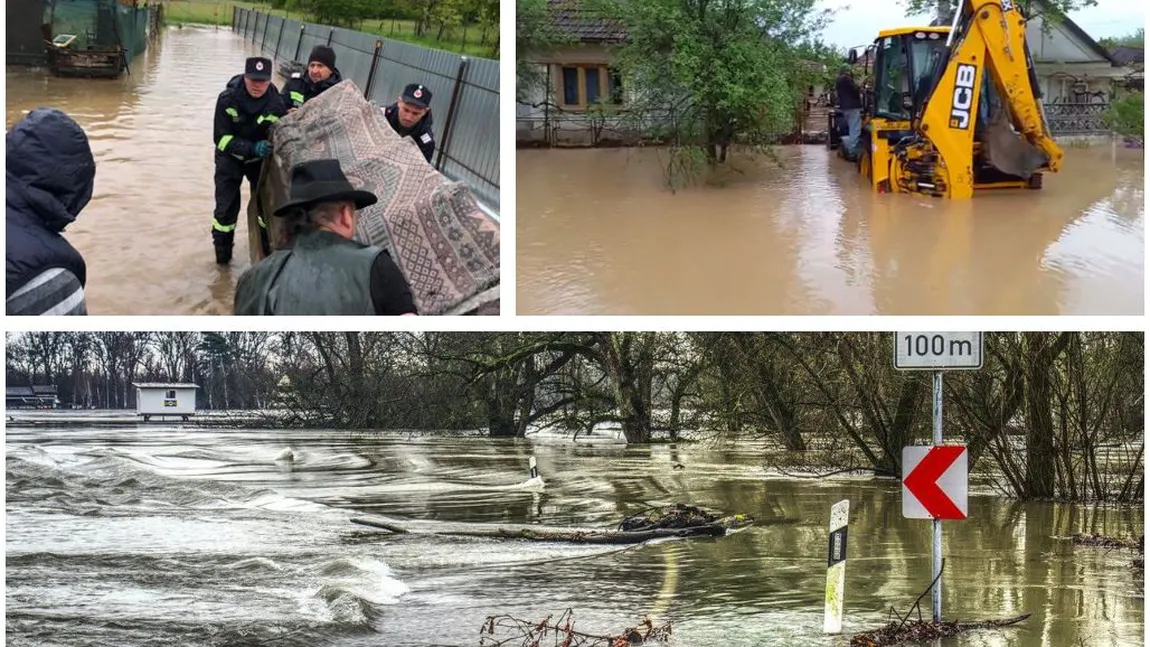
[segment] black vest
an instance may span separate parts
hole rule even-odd
[[[277,251],[245,272],[238,282],[235,300],[235,315],[375,315],[375,309],[371,292],[371,268],[381,249],[346,239],[333,232],[318,230],[298,235],[290,248]]]

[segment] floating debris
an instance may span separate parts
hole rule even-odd
[[[1144,536],[1140,537],[1137,541],[1113,538],[1097,534],[1090,534],[1076,533],[1072,538],[1074,544],[1078,545],[1108,548],[1127,548],[1142,552],[1142,549]]]
[[[969,630],[1004,627],[1018,623],[1028,618],[1030,613],[1010,618],[988,620],[976,622],[941,622],[937,624],[921,620],[902,623],[892,622],[877,630],[854,635],[850,643],[850,647],[886,647],[901,644],[905,642],[919,642],[951,637]]]
[[[656,627],[648,616],[635,627],[628,628],[616,635],[603,635],[574,631],[573,609],[568,609],[553,622],[551,615],[539,623],[515,618],[508,615],[488,616],[480,630],[480,647],[490,647],[510,645],[519,645],[527,647],[627,647],[658,642],[668,642],[671,635],[671,622]]]
[[[733,529],[751,525],[754,521],[752,517],[740,514],[724,517],[697,507],[679,503],[652,508],[626,518],[620,523],[618,529],[624,532],[636,532],[707,527],[718,527]]]
[[[1135,552],[1136,556],[1132,559],[1131,568],[1135,571],[1144,571],[1144,535],[1140,535],[1137,541],[1108,537],[1103,535],[1076,533],[1072,538],[1074,545],[1105,548],[1110,549],[1129,549]]]

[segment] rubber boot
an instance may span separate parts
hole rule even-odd
[[[220,265],[229,265],[232,257],[233,245],[223,245],[217,244],[214,245],[215,251],[216,263]]]

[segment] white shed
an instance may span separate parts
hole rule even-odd
[[[179,416],[185,421],[196,412],[196,391],[199,385],[188,383],[134,383],[133,385],[137,390],[137,415],[142,416],[145,422],[154,416],[162,417],[171,416]]]

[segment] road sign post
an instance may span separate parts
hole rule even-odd
[[[983,333],[897,332],[894,341],[894,365],[897,370],[933,370],[932,422],[933,442],[931,447],[904,447],[902,456],[903,476],[903,515],[908,518],[931,518],[933,527],[932,548],[932,612],[934,624],[941,622],[942,576],[942,519],[966,519],[967,507],[967,458],[965,446],[943,445],[942,424],[943,405],[942,382],[944,370],[978,370],[983,364]]]

